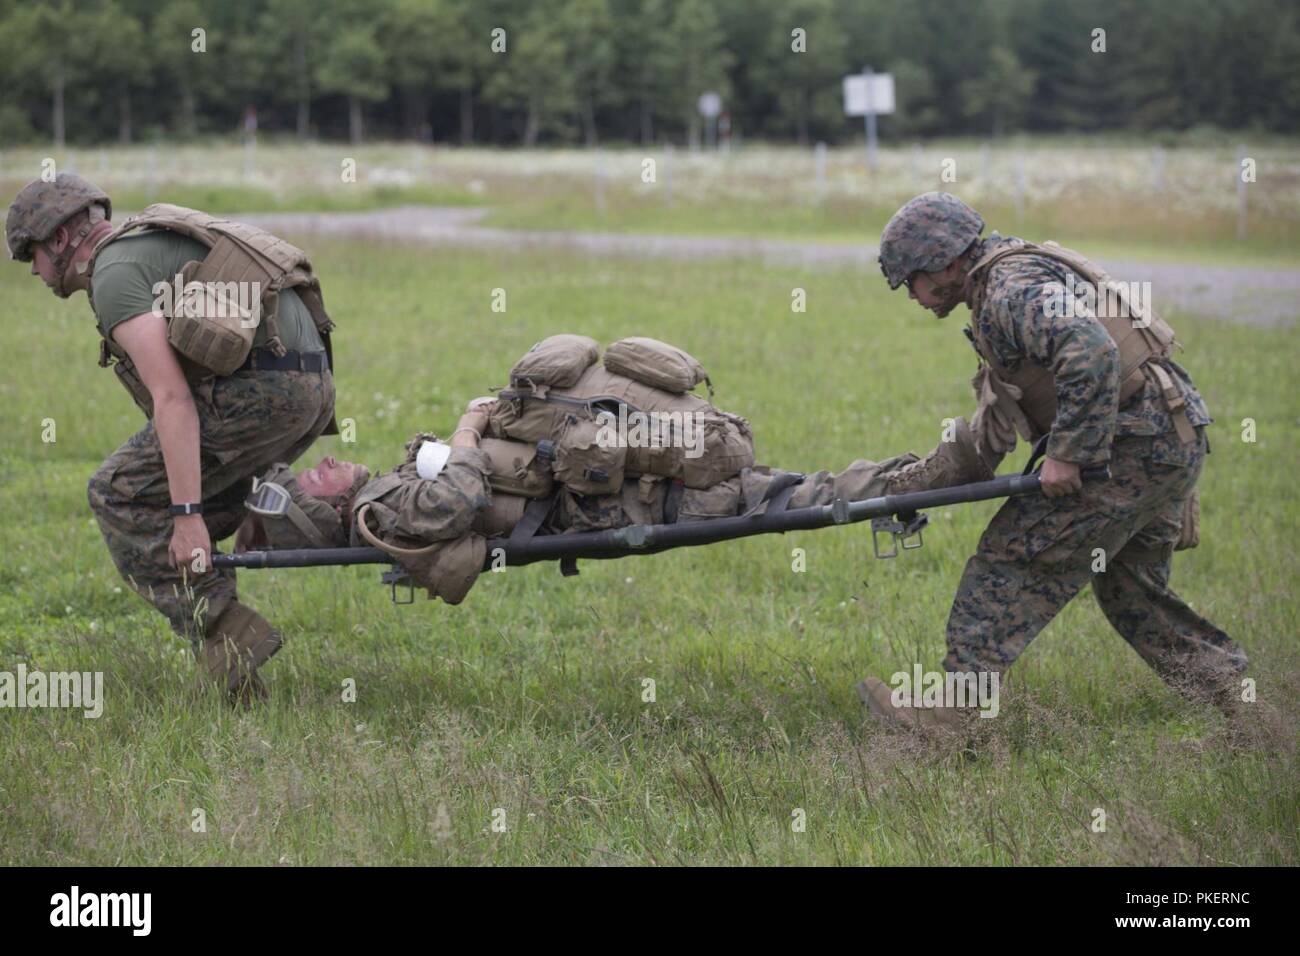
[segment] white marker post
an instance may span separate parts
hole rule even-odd
[[[706,119],[706,147],[716,149],[717,141],[716,122],[722,108],[722,100],[720,94],[711,91],[701,94],[697,101],[698,112]]]
[[[1245,241],[1247,237],[1248,204],[1247,191],[1247,182],[1243,173],[1247,156],[1245,146],[1238,146],[1238,159],[1235,169],[1237,204],[1237,235],[1238,241]]]
[[[844,109],[847,116],[863,116],[865,121],[868,167],[874,173],[877,168],[877,146],[876,115],[895,112],[894,80],[893,75],[888,73],[875,74],[868,65],[861,74],[849,75],[843,78]]]
[[[606,172],[603,152],[597,148],[595,152],[595,205],[598,216],[603,218],[606,212],[605,191]]]
[[[826,191],[827,146],[825,142],[819,141],[815,147],[816,196],[819,202],[824,198]]]

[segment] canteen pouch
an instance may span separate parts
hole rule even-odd
[[[538,457],[536,445],[524,442],[484,437],[478,446],[487,456],[490,463],[489,484],[493,491],[525,498],[543,498],[551,493],[554,481],[549,465]]]
[[[713,387],[703,366],[688,353],[672,345],[647,337],[630,337],[618,341],[609,346],[604,357],[604,366],[609,372],[627,377],[648,386],[677,394],[688,392],[702,382],[708,383],[710,395]]]
[[[557,441],[553,467],[555,479],[576,493],[584,495],[604,495],[619,492],[622,486],[627,449],[618,439],[617,429],[609,425],[609,416],[590,418],[571,413],[566,416]]]
[[[568,388],[576,384],[582,373],[597,361],[600,352],[596,341],[586,336],[570,334],[557,334],[542,340],[534,345],[513,367],[510,374],[511,384],[517,387],[528,385],[541,385],[557,388]]]

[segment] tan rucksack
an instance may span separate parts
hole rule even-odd
[[[511,387],[502,390],[489,416],[489,433],[531,443],[554,442],[556,479],[583,495],[618,492],[624,478],[646,475],[682,480],[688,488],[705,488],[731,477],[754,463],[753,433],[746,419],[721,410],[687,390],[708,379],[700,363],[679,348],[648,338],[625,339],[608,347],[603,364],[597,362],[592,340],[581,336],[554,336],[536,345],[512,370]],[[635,435],[632,412],[655,416],[660,440],[610,445],[606,437],[619,428]],[[547,376],[539,359],[545,358],[545,367],[560,370],[560,376]],[[694,437],[699,454],[689,454],[686,439]],[[685,416],[690,416],[691,432],[687,433]]]

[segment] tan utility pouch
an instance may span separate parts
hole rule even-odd
[[[480,449],[487,454],[490,464],[489,483],[493,491],[528,498],[541,498],[551,493],[554,481],[549,464],[538,457],[536,445],[530,443],[485,437],[480,442]]]
[[[677,521],[681,523],[740,515],[742,499],[741,480],[738,476],[706,488],[698,489],[687,488],[682,494],[677,512]]]
[[[1173,550],[1185,550],[1194,548],[1199,545],[1200,518],[1199,495],[1199,489],[1193,488],[1184,505],[1182,517],[1182,527],[1180,537]]]
[[[526,384],[550,386],[556,388],[567,388],[576,384],[583,371],[596,362],[599,356],[599,348],[595,340],[585,336],[570,334],[558,334],[544,339],[533,346],[513,367],[510,374],[512,384],[518,386]]]
[[[367,525],[369,504],[365,504],[356,510],[354,529],[362,540],[394,557],[408,573],[413,585],[425,588],[430,599],[440,597],[448,604],[459,604],[472,587],[483,567],[486,557],[486,539],[481,533],[471,532],[457,539],[413,548],[399,547],[380,539]]]
[[[705,413],[703,453],[694,458],[682,455],[682,478],[687,488],[704,489],[737,475],[744,469],[753,466],[755,459],[752,429],[745,418],[720,410]]]
[[[414,584],[425,588],[430,600],[440,597],[448,604],[455,605],[461,603],[481,573],[486,557],[486,538],[473,532],[438,547],[431,555],[409,559],[399,559],[410,575]]]
[[[609,372],[625,376],[643,384],[676,394],[681,394],[691,390],[702,382],[707,383],[712,395],[712,385],[704,368],[694,357],[679,348],[652,338],[642,337],[630,337],[618,341],[609,346],[604,357],[604,366]]]
[[[553,468],[556,479],[573,491],[585,495],[605,495],[620,491],[623,481],[627,449],[619,440],[617,429],[609,424],[609,417],[587,418],[575,412],[566,416],[556,443],[556,454]]]
[[[221,376],[229,375],[241,366],[249,354],[261,317],[260,289],[255,292],[253,284],[236,281],[222,281],[206,277],[208,260],[215,257],[216,248],[206,260],[187,263],[181,273],[184,288],[179,300],[172,302],[168,325],[168,339],[173,348],[199,366]]]
[[[623,494],[588,495],[577,493],[570,489],[563,489],[558,496],[558,523],[565,533],[600,531],[622,527],[630,522],[622,507]]]
[[[141,379],[132,361],[124,354],[114,361],[110,360],[111,353],[105,340],[101,340],[101,367],[111,366],[120,383],[126,388],[133,400],[149,419],[153,419],[153,404],[152,395]]]
[[[657,476],[644,475],[636,481],[625,477],[621,497],[621,506],[627,523],[648,525],[664,523],[665,504],[669,485],[668,481]]]
[[[488,433],[494,436],[504,436],[515,440],[534,443],[550,438],[556,430],[564,412],[560,406],[539,400],[498,400],[488,411]]]

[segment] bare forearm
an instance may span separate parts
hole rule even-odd
[[[199,420],[193,397],[188,393],[155,399],[154,423],[164,460],[172,503],[196,503],[202,501],[200,458]]]

